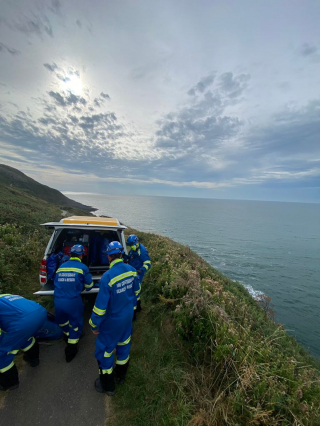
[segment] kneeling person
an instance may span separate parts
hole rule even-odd
[[[15,389],[18,387],[19,383],[18,371],[13,361],[15,356],[21,349],[24,353],[24,360],[29,362],[32,367],[39,365],[39,346],[34,336],[43,325],[47,318],[47,311],[39,304],[17,295],[5,294],[0,294],[0,390]]]
[[[65,352],[67,362],[72,361],[78,350],[77,345],[83,329],[83,303],[81,297],[81,293],[84,289],[88,291],[93,287],[92,277],[87,266],[81,263],[82,258],[85,251],[83,245],[74,245],[70,251],[71,256],[69,260],[61,265],[56,273],[54,281],[54,299],[56,320],[59,325],[68,339],[68,343]]]
[[[108,257],[110,264],[110,268],[102,277],[100,281],[100,289],[93,310],[91,318],[89,322],[94,334],[98,334],[96,341],[96,347],[95,356],[98,362],[100,376],[95,382],[95,387],[98,392],[104,392],[111,396],[115,394],[115,385],[114,374],[116,373],[119,383],[123,383],[127,370],[129,362],[129,355],[131,344],[132,322],[135,303],[140,291],[140,286],[136,270],[131,266],[124,263],[122,258],[123,247],[119,242],[115,241],[109,244],[107,250]],[[116,351],[116,364],[115,373],[113,370],[115,349]]]

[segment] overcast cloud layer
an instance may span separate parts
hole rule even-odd
[[[251,0],[235,1],[121,1],[47,0],[25,2],[21,0],[6,2],[1,2],[0,33],[0,142],[1,162],[16,167],[36,179],[60,190],[129,193],[225,198],[320,202],[320,2],[311,0],[293,2],[289,0],[262,2]]]

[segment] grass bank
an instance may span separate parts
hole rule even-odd
[[[211,425],[320,425],[320,388],[319,365],[281,326],[273,323],[266,299],[259,304],[253,300],[243,286],[230,280],[214,269],[188,248],[160,236],[137,232],[141,240],[149,249],[153,266],[144,279],[143,296],[144,311],[135,324],[132,352],[132,360],[127,382],[114,399],[116,416],[113,421],[115,425],[187,425],[192,426]]]

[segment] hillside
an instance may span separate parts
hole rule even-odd
[[[58,191],[47,186],[39,183],[18,170],[6,165],[0,164],[0,184],[7,187],[21,190],[28,195],[32,196],[50,203],[53,203],[64,208],[77,208],[86,211],[94,211],[97,209],[82,204],[70,199]]]

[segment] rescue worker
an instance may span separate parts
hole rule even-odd
[[[140,288],[142,285],[142,281],[145,274],[151,267],[151,262],[150,257],[147,250],[145,246],[140,243],[138,237],[132,233],[128,238],[126,243],[130,248],[129,254],[125,256],[126,261],[127,259],[128,264],[132,266],[137,270],[138,276],[140,283]],[[136,310],[137,312],[141,311],[141,305],[140,294],[137,300]]]
[[[56,320],[59,325],[68,339],[65,350],[66,362],[72,362],[78,351],[78,344],[83,328],[83,312],[84,308],[81,296],[83,290],[89,291],[93,286],[92,277],[87,266],[81,262],[85,251],[82,245],[78,244],[71,247],[70,252],[71,258],[60,266],[56,273],[54,281],[54,299]]]
[[[131,345],[132,323],[135,302],[140,292],[140,287],[136,270],[131,266],[124,263],[122,258],[123,246],[117,241],[113,241],[108,246],[107,251],[110,264],[110,269],[104,273],[100,281],[100,288],[89,323],[94,334],[97,334],[95,356],[98,362],[100,375],[95,382],[95,389],[99,392],[105,392],[108,396],[113,396],[115,392],[115,381],[114,376],[116,375],[119,384],[123,384],[129,363],[129,354]],[[116,349],[116,367],[114,372],[114,352]]]
[[[47,310],[37,303],[26,299],[18,295],[4,294],[0,294],[0,390],[16,389],[19,385],[18,371],[13,361],[15,356],[21,349],[24,353],[24,360],[28,362],[33,367],[39,366],[39,346],[34,336],[43,325],[47,318]]]

